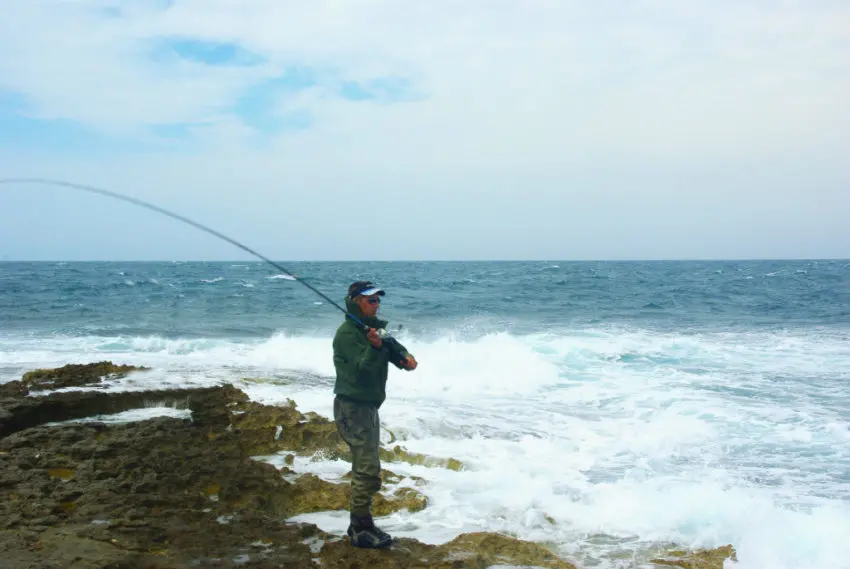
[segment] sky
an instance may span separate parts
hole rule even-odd
[[[417,2],[393,0],[4,0],[0,31],[0,178],[51,178],[96,186],[150,202],[209,226],[270,257],[282,260],[370,260],[850,258],[850,3],[839,1],[478,0]],[[0,260],[232,260],[251,258],[232,245],[169,218],[102,196],[44,185],[0,184]]]

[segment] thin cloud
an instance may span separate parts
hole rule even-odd
[[[759,251],[774,250],[761,235],[776,225],[759,217],[769,196],[795,196],[771,205],[772,216],[804,212],[802,223],[816,224],[848,201],[840,192],[848,179],[850,74],[850,6],[840,2],[635,2],[562,2],[522,0],[452,2],[208,0],[52,3],[16,0],[5,5],[0,27],[0,116],[14,117],[18,134],[28,121],[42,129],[66,129],[65,140],[86,141],[70,151],[38,143],[39,137],[0,138],[5,150],[0,165],[19,174],[77,175],[92,183],[114,184],[191,209],[197,198],[222,204],[210,217],[255,209],[249,197],[268,205],[257,215],[271,224],[275,207],[320,207],[358,191],[415,204],[397,230],[420,255],[482,254],[482,244],[461,243],[471,224],[497,258],[505,247],[520,256],[542,247],[530,236],[519,242],[501,242],[497,229],[513,224],[542,231],[535,219],[548,219],[547,238],[565,243],[580,238],[588,215],[598,215],[597,226],[619,228],[611,243],[585,243],[587,255],[612,253],[625,238],[629,255],[663,256],[663,251],[710,250],[712,227],[735,234],[722,251],[757,242]],[[662,213],[683,216],[682,223],[658,222],[667,232],[648,231],[632,218],[654,219]],[[306,230],[329,231],[332,222],[315,215]],[[682,194],[693,198],[672,211],[661,205]],[[803,230],[776,248],[815,239]],[[821,199],[823,211],[799,207],[802,199]],[[445,243],[429,237],[437,222],[444,225]],[[752,219],[752,234],[725,220]],[[842,234],[837,229],[812,246],[813,252]],[[700,234],[680,242],[675,236],[689,226]]]

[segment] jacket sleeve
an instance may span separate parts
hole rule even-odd
[[[355,336],[356,332],[351,330],[345,330],[338,333],[335,337],[333,343],[334,357],[340,359],[348,365],[353,367],[357,375],[359,375],[364,372],[371,373],[375,372],[379,367],[384,357],[383,350],[374,348],[368,341],[365,346],[358,342],[358,338]]]
[[[404,364],[407,358],[410,354],[406,347],[395,339],[387,344],[389,355],[389,361],[395,365],[398,369],[406,369]]]

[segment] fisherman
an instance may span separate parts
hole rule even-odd
[[[333,342],[333,359],[336,371],[334,417],[338,432],[350,449],[352,458],[350,512],[350,524],[347,530],[351,545],[363,548],[384,548],[392,543],[392,537],[374,525],[371,510],[373,498],[381,488],[379,448],[380,442],[380,424],[378,411],[386,397],[385,389],[388,373],[388,363],[393,363],[398,369],[413,370],[418,366],[416,359],[394,338],[383,338],[377,330],[386,329],[387,323],[376,316],[385,292],[370,281],[356,281],[350,285],[345,301],[347,310],[367,327],[365,331],[353,320],[347,316],[336,332]]]

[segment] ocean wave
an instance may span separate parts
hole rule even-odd
[[[508,531],[522,538],[559,544],[564,555],[611,568],[622,553],[674,539],[689,546],[736,545],[741,569],[837,567],[850,556],[844,535],[850,531],[850,425],[845,414],[850,405],[845,386],[850,377],[850,331],[822,328],[743,332],[685,333],[625,327],[547,330],[519,334],[450,327],[428,333],[404,331],[398,335],[421,363],[414,373],[391,369],[387,401],[381,409],[382,422],[410,451],[458,458],[468,467],[461,473],[394,463],[391,470],[424,476],[431,506],[404,521],[395,533],[435,541],[459,530]],[[333,363],[330,334],[277,333],[264,338],[167,338],[159,336],[44,336],[7,333],[0,335],[0,372],[3,380],[16,379],[22,370],[104,359],[153,367],[151,371],[114,381],[109,390],[234,382],[256,400],[276,404],[292,397],[302,409],[332,416]],[[345,464],[312,462],[316,471],[338,471]],[[330,527],[334,520],[317,513],[316,522]]]
[[[428,334],[416,333],[403,329],[398,338],[427,354],[431,360],[494,373],[490,366],[500,367],[504,372],[497,375],[547,375],[551,370],[538,367],[543,361],[559,370],[582,370],[593,364],[656,368],[663,365],[739,373],[757,371],[795,377],[806,374],[810,378],[827,368],[834,377],[850,373],[850,331],[820,329],[767,332],[667,333],[630,327],[610,327],[517,334],[504,331],[488,331],[489,323],[470,321],[470,325],[437,330]],[[162,336],[157,334],[131,335],[135,326],[118,326],[131,333],[109,335],[113,328],[91,329],[96,335],[48,335],[7,333],[0,335],[0,353],[5,360],[18,359],[20,354],[41,354],[50,359],[53,353],[63,356],[75,352],[83,354],[112,354],[126,356],[202,354],[213,365],[261,360],[271,365],[278,363],[293,367],[314,365],[316,360],[328,359],[331,334],[310,335],[281,332],[258,338],[198,337],[183,338]]]

